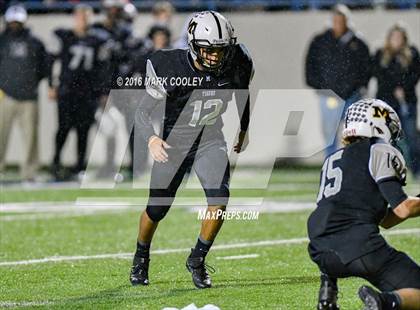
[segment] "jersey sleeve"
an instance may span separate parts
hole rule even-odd
[[[49,46],[49,49],[51,53],[55,54],[59,54],[62,50],[65,43],[69,37],[70,35],[70,31],[68,30],[59,28],[59,29],[54,30],[53,34],[52,42]]]
[[[407,194],[404,191],[402,187],[401,183],[394,179],[395,180],[390,180],[379,183],[378,186],[379,189],[383,198],[387,201],[392,209],[396,208],[398,205],[408,198]]]
[[[240,68],[242,73],[241,82],[241,87],[246,88],[244,89],[249,89],[249,86],[252,81],[255,72],[253,63],[252,58],[247,48],[243,44],[239,44],[238,47],[240,52],[242,65]],[[250,118],[250,96],[248,92],[246,100],[237,100],[239,119],[240,117],[240,123],[241,131],[247,131],[249,126]]]
[[[49,54],[48,63],[48,70],[47,74],[48,78],[48,83],[50,87],[54,87],[58,85],[58,80],[57,76],[54,76],[54,63],[59,60],[61,53],[63,49],[67,31],[63,29],[56,29],[53,33],[52,38],[49,42],[47,48]]]
[[[152,123],[151,118],[151,114],[156,107],[163,102],[166,97],[166,91],[162,84],[158,83],[158,76],[152,63],[153,59],[148,59],[146,66],[146,77],[145,86],[146,92],[143,97],[136,112],[135,118],[136,130],[139,129],[140,133],[142,134],[145,141],[149,140],[151,136],[156,135]]]
[[[242,63],[243,61],[241,68],[244,72],[244,77],[247,88],[252,81],[254,76],[255,70],[252,58],[250,53],[248,49],[243,44],[239,44],[238,47],[242,56]]]
[[[139,130],[140,133],[143,137],[144,141],[148,142],[151,137],[156,134],[152,124],[151,115],[153,111],[161,102],[161,100],[158,100],[153,97],[148,94],[150,93],[145,93],[140,102],[135,114],[135,131]]]
[[[400,184],[405,185],[406,174],[407,170],[406,166],[405,161],[401,153],[395,148],[388,144],[382,143],[376,143],[371,146],[370,152],[369,167],[369,171],[372,177],[378,184],[385,181],[394,180],[398,181]]]
[[[165,98],[167,93],[165,88],[163,84],[161,83],[154,67],[151,59],[147,59],[146,70],[146,82],[145,80],[146,89],[147,93],[152,97],[157,100],[161,100]]]

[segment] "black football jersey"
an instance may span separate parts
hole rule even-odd
[[[59,79],[59,92],[62,94],[70,94],[74,93],[87,94],[98,91],[106,74],[103,70],[107,66],[103,65],[109,60],[109,52],[104,44],[106,41],[89,30],[86,36],[81,37],[75,34],[72,30],[59,29],[54,32],[61,42],[61,48],[57,57],[61,63],[61,71]]]
[[[173,136],[177,144],[190,143],[205,127],[210,139],[223,137],[222,132],[223,123],[221,115],[226,111],[228,105],[232,100],[234,94],[241,120],[241,129],[246,131],[249,121],[249,98],[248,89],[253,73],[253,65],[251,57],[243,45],[239,44],[234,46],[233,54],[231,60],[222,73],[214,74],[196,69],[187,49],[175,49],[158,51],[152,54],[147,63],[146,76],[146,89],[149,95],[158,100],[166,99],[165,111],[162,136],[165,140],[169,135]],[[163,83],[153,83],[157,80]]]
[[[404,183],[405,173],[405,162],[400,152],[390,145],[375,139],[363,139],[335,152],[326,159],[322,169],[320,181],[320,188],[317,201],[317,207],[308,220],[308,232],[310,240],[309,248],[312,253],[333,250],[339,255],[343,263],[347,263],[384,245],[386,241],[379,235],[379,224],[387,213],[388,203],[380,192],[378,185],[382,182],[393,180]]]
[[[110,58],[108,71],[109,71],[106,81],[108,90],[119,87],[115,82],[117,77],[126,75],[126,69],[132,49],[141,44],[142,40],[136,40],[132,35],[131,29],[123,23],[117,23],[111,28],[106,27],[102,22],[92,24],[92,30],[98,35],[106,39],[106,43],[110,53]]]

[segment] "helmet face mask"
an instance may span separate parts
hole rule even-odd
[[[390,131],[391,136],[390,143],[394,145],[396,145],[403,137],[403,132],[401,126],[397,121],[390,118],[387,120],[387,124]]]
[[[233,35],[234,30],[230,22],[220,14],[212,11],[205,11],[197,14],[190,20],[188,28],[188,38],[190,54],[195,62],[196,61],[205,71],[214,72],[220,72],[228,61],[232,55],[232,48],[236,43],[236,39]]]
[[[230,46],[220,45],[222,46],[213,45],[209,45],[211,46],[199,44],[196,42],[192,42],[195,51],[197,59],[196,59],[199,64],[207,71],[215,71],[223,67],[226,62],[231,56],[231,50]]]

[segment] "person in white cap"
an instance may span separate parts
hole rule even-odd
[[[4,170],[7,146],[11,129],[14,121],[18,120],[20,128],[23,134],[25,149],[23,163],[21,167],[21,176],[23,180],[33,180],[37,169],[38,159],[37,139],[38,113],[37,99],[38,95],[38,86],[40,81],[47,76],[49,59],[43,44],[40,40],[33,36],[25,25],[28,16],[24,7],[16,5],[8,8],[5,14],[6,28],[4,32],[0,34],[0,171]]]

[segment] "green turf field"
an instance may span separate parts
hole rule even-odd
[[[137,202],[145,197],[147,191],[131,189],[129,185],[123,184],[114,190],[86,190],[44,187],[27,189],[16,187],[2,187],[1,200],[4,207],[11,206],[15,202],[40,202],[36,209],[30,209],[4,208],[0,214],[0,307],[119,309],[123,308],[160,309],[166,306],[181,308],[193,303],[199,306],[214,304],[223,309],[315,309],[318,286],[318,273],[315,265],[309,260],[306,249],[306,220],[310,211],[289,210],[279,213],[260,213],[258,220],[247,221],[239,220],[226,221],[212,251],[208,257],[208,263],[217,270],[212,276],[214,288],[206,290],[198,290],[193,287],[190,276],[185,269],[185,260],[188,254],[188,248],[194,245],[200,226],[196,213],[187,208],[175,207],[161,223],[152,246],[154,253],[151,258],[150,283],[149,287],[130,287],[128,275],[137,232],[138,213],[143,207],[133,203],[129,208],[118,210],[114,209],[83,213],[78,209],[71,212],[58,212],[57,208],[39,212],[43,207],[54,206],[54,202],[65,209],[66,203],[86,198],[107,201],[120,200]],[[263,196],[274,204],[311,202],[316,198],[318,174],[316,170],[295,171],[279,170],[272,175],[269,190],[234,190],[232,195],[244,199]],[[386,237],[392,245],[410,254],[415,260],[420,261],[420,223],[417,219],[405,222]],[[361,305],[356,297],[357,288],[364,281],[349,279],[340,282],[340,304],[342,309],[360,309]],[[183,195],[193,199],[202,195],[198,190],[183,191]],[[418,188],[418,184],[413,184],[407,189],[412,195]]]

